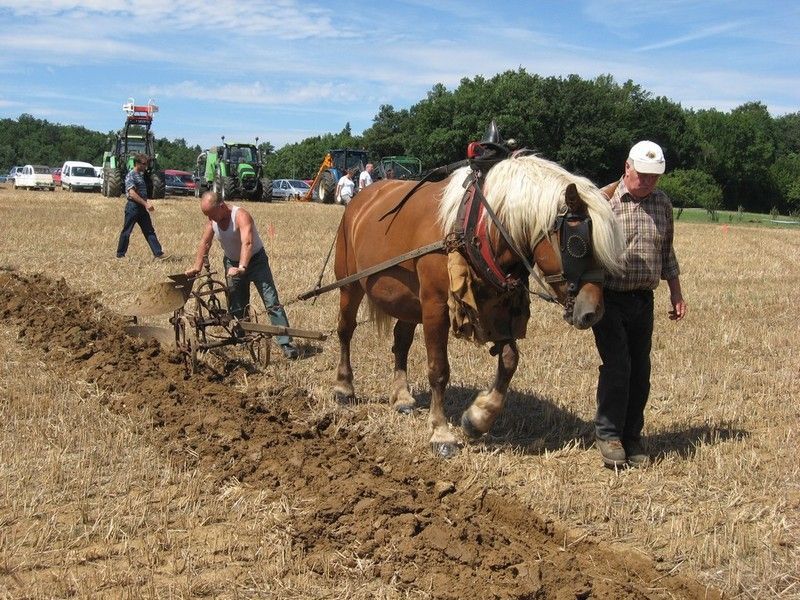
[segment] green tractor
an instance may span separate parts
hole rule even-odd
[[[222,135],[222,145],[210,148],[202,152],[197,158],[194,176],[196,182],[195,195],[199,198],[205,191],[212,190],[225,201],[238,197],[250,200],[272,202],[272,181],[265,176],[261,157],[257,147],[259,137],[256,137],[256,145],[248,143],[227,143]]]
[[[420,159],[410,156],[389,156],[381,158],[378,167],[378,178],[395,179],[418,180],[422,178],[422,165]]]
[[[127,173],[134,168],[134,155],[141,153],[149,156],[149,164],[144,174],[149,199],[165,198],[165,179],[157,160],[158,156],[155,151],[155,139],[151,129],[153,115],[158,109],[151,99],[146,106],[137,106],[132,98],[122,106],[127,116],[124,127],[117,133],[112,149],[103,154],[103,178],[101,188],[102,194],[107,197],[117,197],[124,193],[124,184]]]

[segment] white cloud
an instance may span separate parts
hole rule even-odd
[[[275,89],[258,82],[247,84],[232,83],[211,85],[190,81],[186,81],[173,85],[152,86],[149,91],[153,96],[159,96],[237,104],[290,106],[300,104],[309,105],[327,101],[337,102],[349,102],[357,99],[348,85],[328,82],[310,82],[304,85],[281,89]]]
[[[733,22],[731,23],[725,23],[704,28],[685,35],[643,46],[632,51],[636,52],[642,52],[671,47],[711,37],[737,29],[741,27],[740,23]]]

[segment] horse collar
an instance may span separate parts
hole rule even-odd
[[[479,171],[473,173],[465,183],[467,187],[460,206],[457,219],[457,233],[463,242],[460,247],[461,253],[479,276],[485,281],[502,291],[511,291],[519,285],[520,279],[513,275],[504,273],[497,261],[494,249],[488,234],[488,227],[484,205],[486,201],[482,191],[483,178]]]

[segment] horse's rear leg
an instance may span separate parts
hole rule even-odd
[[[350,358],[350,349],[352,337],[355,330],[359,306],[364,296],[364,291],[358,284],[342,287],[340,293],[340,304],[337,330],[340,346],[340,359],[337,371],[337,379],[334,388],[334,394],[338,400],[350,399],[354,397],[355,393],[353,386],[353,373]]]
[[[461,424],[465,434],[472,438],[480,437],[490,429],[503,407],[509,385],[518,365],[519,353],[516,343],[513,341],[503,344],[499,357],[495,381],[491,390],[480,393],[469,407],[462,415]]]
[[[415,407],[415,400],[410,391],[407,374],[408,355],[413,339],[416,324],[398,320],[394,327],[394,341],[392,349],[394,356],[394,376],[391,389],[390,400],[395,410],[401,413],[408,414],[412,413]]]

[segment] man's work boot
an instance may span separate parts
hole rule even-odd
[[[615,469],[623,469],[626,465],[626,453],[621,440],[604,440],[596,437],[595,443],[601,454],[604,465],[608,468]]]
[[[292,344],[285,344],[281,346],[284,354],[287,359],[291,360],[295,360],[299,358],[300,353],[298,348]]]
[[[627,440],[623,443],[628,465],[633,468],[642,468],[650,465],[651,459],[644,449],[640,441],[638,440]]]

